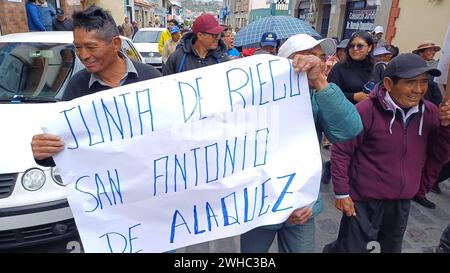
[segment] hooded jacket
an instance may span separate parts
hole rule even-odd
[[[420,188],[428,191],[433,185],[441,167],[449,159],[450,141],[450,126],[444,127],[440,125],[439,109],[431,103],[423,100],[419,103],[418,111],[404,121],[400,111],[388,103],[384,86],[380,83],[368,99],[356,105],[365,129],[355,138],[350,141],[333,145],[331,157],[332,169],[332,179],[336,196],[349,194],[352,199],[356,201],[412,199]]]
[[[195,38],[195,33],[189,32],[183,36],[176,50],[169,58],[163,69],[163,75],[169,75],[207,66],[220,63],[228,60],[227,47],[225,43],[220,39],[216,50],[210,50],[207,54],[205,58],[201,58],[198,54],[194,48]]]

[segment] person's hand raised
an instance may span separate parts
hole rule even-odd
[[[326,88],[328,84],[327,79],[325,75],[325,70],[326,66],[322,60],[316,56],[312,55],[306,55],[296,54],[293,59],[293,67],[296,72],[307,72],[308,81],[312,88],[317,89],[315,90],[320,91]]]

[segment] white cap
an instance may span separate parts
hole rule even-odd
[[[384,33],[384,28],[381,26],[376,26],[373,31],[375,34],[382,33]]]
[[[298,34],[290,37],[287,41],[283,43],[278,52],[278,56],[288,58],[292,54],[299,51],[309,50],[320,44],[323,51],[326,55],[333,55],[336,51],[336,44],[334,40],[330,38],[320,39],[322,40],[317,40],[309,35],[305,34]]]

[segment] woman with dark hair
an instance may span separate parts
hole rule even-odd
[[[355,104],[367,98],[368,98],[368,91],[365,85],[371,82],[373,77],[374,59],[372,55],[373,47],[373,40],[371,35],[363,30],[352,34],[345,50],[347,57],[342,61],[334,65],[328,76],[328,81],[334,83],[339,86],[348,100]]]

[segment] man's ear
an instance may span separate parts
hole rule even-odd
[[[115,51],[117,52],[121,50],[121,46],[122,42],[121,38],[119,36],[115,36],[112,40],[112,44]]]
[[[391,78],[387,77],[386,76],[383,80],[383,83],[388,92],[390,92],[391,91],[394,84],[393,80]]]

